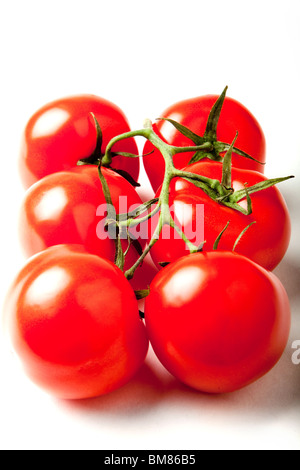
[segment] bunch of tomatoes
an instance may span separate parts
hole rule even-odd
[[[75,96],[50,103],[35,113],[25,127],[20,158],[20,174],[26,190],[20,213],[20,240],[28,261],[9,289],[4,308],[5,326],[13,348],[30,379],[51,394],[64,399],[84,399],[106,394],[126,384],[137,372],[145,361],[150,343],[157,357],[169,372],[186,385],[205,393],[223,393],[235,391],[257,380],[275,366],[287,345],[291,323],[289,300],[283,285],[272,272],[284,257],[290,241],[291,225],[287,206],[276,184],[287,179],[268,180],[264,175],[266,148],[263,131],[254,116],[240,103],[226,96],[226,88],[221,96],[208,95],[178,103],[170,107],[154,125],[148,123],[140,132],[131,131],[124,113],[112,103],[92,95]],[[156,195],[152,201],[141,201],[137,191],[141,158]],[[146,138],[143,155],[139,156],[135,138],[139,134]],[[157,269],[149,270],[146,256],[151,256]],[[145,297],[144,313],[140,311],[138,300]]]

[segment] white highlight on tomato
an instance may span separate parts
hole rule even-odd
[[[32,137],[36,138],[43,137],[50,135],[58,131],[69,118],[69,113],[62,109],[58,108],[54,108],[46,112],[38,119],[33,128],[32,133]]]

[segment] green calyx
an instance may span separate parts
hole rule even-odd
[[[221,154],[228,151],[231,147],[229,143],[221,142],[217,140],[217,130],[220,117],[228,88],[226,87],[214,105],[210,113],[207,123],[205,132],[203,136],[199,136],[186,127],[171,119],[163,118],[160,119],[168,122],[174,126],[180,133],[192,141],[197,146],[203,145],[204,149],[199,149],[193,156],[189,163],[190,164],[196,163],[206,158],[220,163],[223,159]],[[234,153],[263,165],[265,163],[260,162],[247,153],[236,147],[233,147],[232,150]]]
[[[250,187],[246,187],[246,183],[244,189],[236,191],[232,188],[232,154],[234,150],[234,145],[239,134],[237,133],[234,140],[222,160],[222,181],[214,180],[198,175],[192,173],[188,176],[186,171],[177,171],[177,176],[181,177],[185,179],[201,189],[213,200],[221,204],[249,216],[252,212],[252,203],[250,195],[269,188],[280,183],[295,177],[293,176],[265,180]],[[247,210],[238,203],[244,199],[247,199]]]
[[[259,183],[250,187],[245,186],[243,190],[236,191],[232,188],[229,189],[224,187],[220,181],[214,180],[190,173],[182,171],[178,171],[176,175],[188,181],[201,189],[213,200],[220,204],[242,213],[245,215],[251,215],[252,211],[252,201],[249,195],[269,188],[280,183],[295,177],[291,176],[267,180]],[[247,209],[244,208],[238,203],[246,198],[247,200]]]
[[[105,158],[105,154],[102,153],[103,137],[102,131],[100,126],[94,114],[90,113],[94,121],[97,134],[96,141],[96,146],[94,152],[89,157],[82,159],[77,162],[77,166],[81,166],[92,165],[99,166],[100,163],[101,166],[109,168],[123,177],[134,187],[140,187],[140,184],[136,182],[132,176],[127,172],[120,169],[116,169],[111,166],[112,162],[112,158],[116,156],[120,156],[128,158],[140,158],[140,156],[125,152],[111,153],[110,157],[108,162]]]

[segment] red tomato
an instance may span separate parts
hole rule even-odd
[[[102,152],[104,153],[107,145],[112,138],[130,130],[128,122],[123,112],[114,104],[102,98],[92,95],[80,95],[51,102],[36,112],[29,121],[24,132],[20,158],[20,169],[21,177],[26,189],[45,176],[55,172],[69,170],[76,166],[78,161],[92,155],[96,147],[97,134],[94,120],[90,113],[94,114],[101,127],[103,136]],[[139,175],[139,159],[115,157],[112,164],[112,168],[127,171],[137,182]],[[134,139],[129,139],[115,145],[113,150],[137,154],[138,150]]]
[[[109,261],[87,253],[81,246],[57,246],[47,250],[32,258],[22,270],[13,284],[8,294],[5,306],[6,325],[15,351],[31,380],[51,394],[64,399],[81,399],[95,397],[112,391],[120,387],[130,380],[144,362],[148,348],[148,341],[143,323],[139,316],[138,305],[132,288],[120,270]]]
[[[29,257],[51,246],[62,244],[83,244],[87,251],[113,261],[115,257],[115,243],[104,230],[107,207],[100,180],[97,167],[91,166],[81,166],[72,171],[55,173],[44,178],[31,187],[26,194],[20,212],[20,240],[25,253]],[[132,186],[123,177],[108,169],[103,168],[102,171],[110,189],[112,200],[117,213],[125,213],[143,203]],[[126,268],[131,267],[138,258],[138,252],[132,245],[126,258]],[[125,251],[128,245],[127,239],[123,241]],[[140,240],[141,244],[145,246],[145,240]]]
[[[256,119],[247,108],[237,101],[226,96],[223,106],[217,130],[217,140],[229,144],[233,143],[232,142],[238,130],[239,135],[235,146],[263,164],[266,160],[266,143],[264,135],[260,125]],[[196,134],[202,137],[205,132],[208,119],[210,112],[218,97],[214,95],[207,95],[183,101],[175,104],[162,113],[161,117],[174,120],[188,128]],[[144,150],[144,164],[147,173],[154,190],[157,191],[163,180],[165,166],[163,158],[159,150],[155,149],[153,154],[148,155],[153,149],[152,144],[147,141]],[[154,129],[161,138],[171,145],[179,147],[194,146],[195,144],[191,140],[184,136],[169,123],[164,121],[159,121]],[[255,171],[264,172],[264,166],[256,162],[233,153],[232,162],[234,167],[245,169],[250,169]],[[189,152],[187,153],[179,154],[174,157],[174,164],[179,169],[187,166],[194,154]]]
[[[237,252],[246,256],[269,270],[273,270],[283,258],[289,245],[291,234],[291,223],[288,208],[278,188],[272,187],[251,195],[253,211],[251,215],[246,215],[225,206],[211,199],[204,191],[185,180],[176,178],[172,181],[170,189],[170,206],[174,209],[173,213],[176,221],[191,242],[198,246],[205,240],[204,251],[211,251],[218,236],[229,220],[230,223],[219,244],[221,250],[231,251],[238,237],[249,224],[255,222],[244,235],[236,247]],[[167,227],[151,251],[151,255],[156,264],[160,262],[172,262],[188,253],[185,243],[175,234],[173,229]],[[233,188],[237,190],[243,189],[246,182],[248,187],[267,179],[260,173],[248,170],[232,168],[232,180]],[[186,168],[186,171],[222,181],[222,164],[213,162],[205,163],[199,162]],[[157,215],[151,223],[152,234],[157,220]],[[239,204],[247,209],[247,202],[245,198]]]
[[[171,264],[157,275],[150,287],[150,294],[145,301],[145,316],[146,326],[150,341],[158,358],[171,374],[187,385],[203,392],[214,393],[223,393],[235,391],[257,380],[269,371],[279,360],[287,344],[290,330],[291,318],[288,298],[283,286],[275,276],[243,256],[226,252],[211,252],[187,256]]]

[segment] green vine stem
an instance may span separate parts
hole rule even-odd
[[[212,144],[208,142],[193,147],[174,147],[162,141],[154,131],[150,120],[146,120],[143,129],[126,133],[112,139],[108,145],[99,167],[99,172],[101,180],[101,166],[111,166],[114,154],[112,150],[116,143],[125,139],[139,136],[149,140],[163,155],[165,162],[165,174],[159,198],[144,204],[133,214],[120,214],[115,222],[118,227],[118,233],[126,228],[130,240],[129,229],[146,221],[159,212],[159,220],[148,246],[136,262],[125,274],[127,279],[132,279],[136,270],[151,250],[159,238],[164,226],[168,225],[174,229],[184,241],[192,254],[201,251],[204,245],[196,246],[190,242],[171,216],[169,201],[170,184],[173,178],[183,178],[203,190],[210,198],[223,205],[247,215],[251,215],[252,209],[250,194],[257,192],[294,177],[292,176],[263,181],[251,187],[246,187],[242,190],[236,191],[231,187],[231,156],[237,136],[229,147],[223,161],[223,174],[222,181],[211,179],[204,176],[177,169],[172,161],[176,154],[187,152],[210,152]],[[116,264],[124,271],[124,261],[125,257],[121,247],[121,243],[117,242]],[[104,184],[103,188],[107,203],[111,202],[108,186]],[[247,210],[240,206],[240,200],[247,198]],[[149,208],[156,203],[155,208],[149,213]]]
[[[127,138],[140,136],[146,138],[156,147],[160,150],[165,160],[166,167],[164,181],[162,187],[160,196],[157,201],[157,204],[154,210],[143,217],[136,219],[130,218],[120,221],[119,217],[118,225],[120,228],[125,226],[129,229],[139,224],[144,222],[160,211],[158,224],[150,241],[146,249],[137,261],[125,274],[128,279],[132,279],[137,268],[143,261],[159,238],[164,226],[168,225],[177,231],[177,232],[187,245],[191,254],[199,251],[199,247],[195,246],[190,242],[182,231],[176,224],[170,213],[169,200],[169,189],[172,179],[177,176],[177,171],[174,165],[173,160],[174,155],[181,152],[207,150],[209,146],[206,144],[194,147],[182,148],[171,146],[163,142],[156,134],[153,130],[151,121],[147,120],[145,123],[144,129],[127,133],[116,137],[109,143],[102,161],[102,166],[109,166],[112,161],[112,148],[119,141]]]

